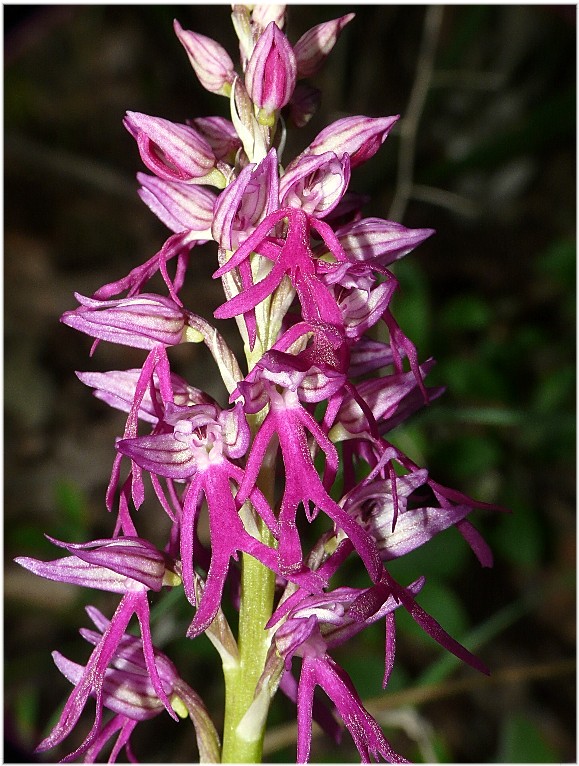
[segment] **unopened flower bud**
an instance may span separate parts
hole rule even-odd
[[[61,318],[62,322],[97,339],[109,341],[137,348],[150,349],[159,344],[167,346],[177,345],[187,338],[187,323],[188,313],[170,298],[157,295],[144,293],[134,297],[114,300],[96,300],[74,293],[80,305],[77,309],[65,312]]]
[[[354,18],[355,14],[351,13],[339,18],[316,25],[305,33],[294,46],[297,66],[297,77],[310,77],[318,71],[335,44],[342,29]]]
[[[192,66],[202,86],[207,90],[213,93],[229,96],[235,73],[234,65],[226,50],[218,43],[209,37],[187,30],[183,30],[178,21],[174,20],[174,29],[176,34],[186,51]]]
[[[186,125],[175,123],[165,119],[134,112],[127,112],[124,122],[125,126],[136,139],[141,157],[145,165],[163,180],[213,184],[224,189],[225,180],[221,172],[215,169],[216,159],[209,143],[192,128]]]
[[[342,227],[335,233],[344,250],[351,258],[371,264],[386,266],[404,256],[420,244],[434,233],[434,229],[410,229],[398,223],[378,218],[365,218]]]
[[[352,168],[356,167],[372,157],[382,145],[399,116],[376,118],[361,116],[352,116],[338,120],[322,130],[304,152],[306,154],[321,154],[330,151],[349,154]]]
[[[252,100],[262,111],[262,122],[267,121],[268,117],[288,103],[294,90],[296,79],[296,59],[291,45],[276,24],[272,21],[258,40],[248,63],[245,78],[246,87]]]

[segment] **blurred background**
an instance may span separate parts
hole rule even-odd
[[[493,671],[490,680],[455,662],[401,614],[398,623],[398,660],[388,691],[382,692],[383,626],[362,635],[356,647],[336,653],[397,751],[418,762],[575,762],[575,655],[575,452],[576,12],[574,6],[299,6],[291,6],[286,32],[293,43],[313,24],[356,10],[324,69],[311,81],[323,91],[322,108],[307,127],[290,135],[286,160],[303,148],[328,122],[349,114],[404,117],[373,160],[353,173],[351,189],[373,195],[364,214],[396,219],[411,227],[434,227],[438,233],[394,268],[401,284],[395,315],[424,358],[432,355],[439,361],[429,381],[447,386],[445,395],[391,437],[440,482],[512,510],[510,514],[475,513],[473,519],[495,552],[495,568],[483,571],[454,529],[391,568],[402,583],[427,575],[421,602],[451,634],[475,651]],[[237,58],[228,6],[5,6],[5,208],[4,306],[5,498],[5,762],[58,760],[82,740],[81,731],[47,756],[33,756],[34,747],[53,723],[71,688],[50,661],[53,648],[84,664],[89,653],[76,631],[90,623],[83,607],[90,602],[111,616],[116,598],[38,579],[11,563],[14,556],[57,557],[42,532],[76,542],[111,535],[114,522],[104,508],[104,493],[123,416],[95,400],[73,372],[138,367],[144,353],[103,343],[89,359],[90,339],[58,323],[60,313],[75,306],[74,290],[88,296],[105,282],[118,278],[158,250],[168,233],[138,199],[135,174],[142,167],[134,141],[121,124],[127,108],[176,120],[227,112],[227,102],[202,90],[172,29],[173,21],[218,40]],[[177,595],[153,605],[155,639],[214,712],[222,706],[221,674],[208,641],[175,638],[190,622],[190,611]],[[163,716],[138,728],[133,742],[137,757],[144,762],[186,762],[195,758],[192,728]],[[207,317],[221,301],[220,287],[209,280],[217,259],[209,245],[193,252],[186,305]],[[281,697],[272,708],[265,759],[284,762],[295,759],[293,706]],[[192,383],[219,393],[203,348],[172,350],[172,364]],[[312,752],[314,762],[359,760],[347,733],[340,748],[316,735]],[[140,529],[163,539],[159,511],[146,504],[139,513]]]

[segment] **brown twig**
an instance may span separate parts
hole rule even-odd
[[[440,5],[432,5],[427,7],[424,20],[423,33],[415,77],[407,110],[400,127],[400,146],[396,190],[389,214],[391,220],[401,221],[403,217],[412,192],[416,143],[416,137],[420,120],[433,75],[436,51],[444,11],[444,7]]]

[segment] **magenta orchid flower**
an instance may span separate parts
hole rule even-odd
[[[149,624],[150,616],[147,594],[148,589],[160,590],[167,576],[165,557],[146,541],[135,538],[118,538],[109,540],[100,540],[82,545],[54,542],[70,552],[70,556],[48,563],[25,557],[16,560],[20,565],[41,576],[50,579],[123,594],[113,617],[91,655],[82,675],[78,680],[53,731],[38,747],[38,752],[50,749],[64,740],[74,728],[90,695],[97,696],[97,709],[94,723],[84,745],[90,745],[96,736],[101,723],[105,673],[133,615],[137,616],[140,626],[147,672],[157,696],[172,717],[176,717],[163,686],[155,660]],[[172,584],[181,578],[170,577],[167,582]]]
[[[68,761],[85,753],[85,760],[93,762],[109,740],[118,733],[109,762],[114,762],[124,746],[130,761],[135,762],[129,740],[134,729],[138,723],[152,718],[165,711],[165,706],[158,696],[149,676],[146,657],[142,640],[125,633],[120,640],[105,674],[100,699],[97,695],[97,703],[113,711],[116,715],[103,726],[92,740],[87,740],[64,760]],[[172,709],[190,715],[195,727],[201,762],[219,762],[219,740],[203,704],[199,697],[179,676],[176,668],[166,655],[153,647],[154,658],[164,692],[171,701]],[[82,637],[97,648],[111,623],[96,608],[88,606],[87,613],[99,631],[80,629]],[[53,659],[61,673],[75,686],[79,685],[86,673],[86,668],[67,659],[58,652],[53,652]]]
[[[331,655],[372,624],[384,620],[384,689],[388,684],[396,655],[396,613],[401,608],[440,645],[483,674],[487,666],[451,636],[415,599],[426,583],[420,571],[408,586],[395,581],[387,567],[451,528],[463,537],[483,567],[492,565],[492,552],[471,519],[474,510],[500,510],[441,485],[388,439],[390,432],[445,391],[424,383],[435,361],[422,357],[393,314],[396,263],[435,233],[362,213],[370,197],[351,188],[352,170],[373,158],[400,118],[347,115],[324,127],[294,156],[286,158],[293,128],[306,126],[318,109],[322,94],[313,81],[354,13],[315,25],[294,42],[285,32],[286,5],[233,5],[229,11],[239,44],[239,68],[222,43],[174,22],[174,31],[202,87],[222,100],[229,114],[172,120],[127,110],[124,122],[149,173],[137,172],[138,196],[170,233],[148,258],[86,297],[75,293],[79,305],[61,315],[62,323],[93,338],[92,356],[102,340],[145,352],[129,369],[78,371],[77,376],[102,403],[124,414],[105,498],[107,511],[116,511],[112,536],[74,544],[51,539],[68,554],[51,562],[21,556],[16,563],[38,576],[116,594],[118,602],[110,622],[92,606],[86,609],[97,630],[80,630],[93,649],[84,666],[54,651],[54,662],[73,687],[55,726],[37,748],[42,753],[66,740],[93,698],[96,714],[82,743],[65,760],[95,761],[110,747],[110,763],[124,751],[129,762],[136,760],[132,742],[137,724],[166,713],[175,719],[191,717],[201,762],[260,762],[270,702],[279,689],[297,705],[297,761],[309,760],[313,719],[338,741],[343,721],[362,759],[404,763],[364,706],[352,680]],[[166,638],[207,636],[222,663],[225,688],[222,745],[205,706],[168,657],[153,645],[150,598],[162,599],[165,586],[182,593],[188,628],[178,618],[165,621]],[[240,361],[223,333],[183,304],[203,286],[189,286],[191,260],[212,246],[216,256],[213,278],[221,280],[224,296],[213,315],[218,320],[236,319],[246,361]],[[333,586],[347,567],[360,567],[366,587]],[[197,384],[222,380],[224,390],[208,393],[183,378],[183,368],[197,375]],[[156,507],[159,523],[149,522],[150,541],[136,530]],[[191,343],[205,345],[191,363],[186,356]],[[332,709],[315,694],[317,686],[326,694]],[[128,632],[135,615],[141,636]]]
[[[297,603],[289,612],[286,619],[276,631],[274,637],[276,647],[285,663],[286,673],[290,673],[292,656],[301,656],[302,662],[296,696],[298,728],[297,763],[308,762],[311,740],[311,727],[315,687],[319,685],[334,704],[337,711],[351,735],[364,763],[368,763],[379,755],[392,764],[409,762],[395,752],[385,738],[376,720],[365,710],[350,678],[328,653],[328,649],[350,639],[359,627],[349,616],[349,609],[361,592],[351,588],[341,588],[321,598],[306,598]],[[401,603],[392,598],[387,606],[374,616],[372,622],[384,616],[389,617]],[[416,583],[412,589],[419,590],[422,583]],[[387,641],[387,648],[392,649],[392,642]],[[354,632],[348,629],[354,626]]]

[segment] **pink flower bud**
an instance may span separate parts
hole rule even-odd
[[[334,46],[343,27],[353,19],[355,14],[351,13],[336,19],[316,25],[305,33],[294,46],[297,66],[297,77],[309,77],[317,72]]]
[[[245,76],[245,83],[249,94],[253,102],[267,114],[271,114],[288,103],[294,90],[296,79],[296,62],[293,50],[287,39],[272,20],[256,44],[248,64]]]
[[[377,218],[366,218],[340,228],[336,233],[339,241],[347,254],[355,260],[385,266],[403,257],[434,233],[434,229],[409,229],[398,223]]]
[[[226,50],[218,43],[209,37],[187,30],[183,30],[178,21],[174,20],[174,29],[176,34],[186,51],[191,64],[202,86],[210,92],[228,96],[235,74],[234,65]]]
[[[399,118],[398,116],[376,118],[361,116],[346,117],[336,121],[321,131],[311,144],[305,149],[304,154],[314,154],[318,155],[328,151],[333,151],[341,154],[345,152],[349,154],[352,168],[356,167],[372,157],[378,150]]]
[[[191,127],[164,119],[135,112],[128,112],[123,124],[136,139],[141,157],[145,165],[159,177],[169,181],[198,182],[212,182],[215,177],[215,157],[209,143]],[[217,176],[223,176],[217,170]]]
[[[340,160],[333,151],[320,155],[304,155],[289,166],[280,182],[280,196],[281,206],[299,207],[308,214],[321,218],[331,211],[338,203],[342,197],[348,185],[350,178],[350,162],[347,153]]]
[[[143,349],[151,349],[157,345],[173,346],[182,342],[187,331],[187,312],[176,304],[172,299],[158,295],[144,293],[135,297],[115,300],[96,300],[74,293],[80,305],[77,309],[65,312],[60,319],[63,323],[95,338]]]

